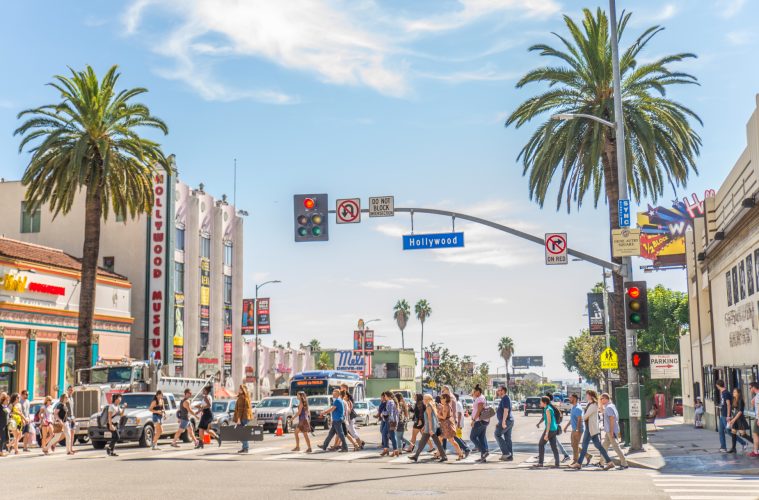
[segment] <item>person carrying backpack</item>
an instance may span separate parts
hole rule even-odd
[[[545,430],[539,442],[539,452],[538,463],[532,466],[535,468],[543,468],[544,464],[545,446],[549,442],[554,456],[555,464],[555,468],[560,467],[559,456],[556,436],[560,427],[559,413],[551,403],[551,399],[546,396],[542,396],[540,405],[543,410],[543,420],[545,423]]]
[[[562,431],[561,427],[559,425],[559,429],[557,433],[557,446],[560,452],[563,456],[562,462],[566,462],[570,460],[570,457],[566,449],[558,438]],[[546,392],[546,397],[548,397],[550,401],[550,406],[558,416],[558,423],[561,424],[563,417],[562,413],[553,403],[553,396],[551,392]],[[535,428],[539,428],[544,419],[543,415],[537,423]]]

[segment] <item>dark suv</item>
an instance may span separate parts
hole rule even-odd
[[[540,405],[541,397],[527,397],[525,401],[524,408],[524,415],[526,416],[530,413],[542,413],[542,409]]]

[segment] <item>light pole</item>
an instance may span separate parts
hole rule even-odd
[[[281,283],[281,280],[270,280],[255,286],[254,315],[254,325],[253,323],[255,340],[255,359],[256,381],[256,387],[255,396],[256,400],[260,400],[260,384],[259,361],[258,325],[258,290],[268,284],[275,283]]]
[[[629,203],[628,194],[626,159],[626,148],[620,77],[618,42],[618,32],[615,0],[609,0],[610,34],[612,58],[614,110],[614,119],[613,123],[591,115],[565,113],[554,115],[553,119],[564,120],[579,118],[587,118],[613,128],[615,132],[619,201],[625,201]],[[628,381],[628,395],[629,401],[640,400],[640,391],[637,372],[630,362],[629,355],[637,349],[637,333],[627,328],[623,325],[618,325],[619,328],[625,327],[625,353]],[[642,451],[642,444],[639,417],[630,417],[630,451]],[[632,279],[631,257],[623,257],[619,272],[623,285],[625,281]],[[621,296],[615,300],[624,300]]]

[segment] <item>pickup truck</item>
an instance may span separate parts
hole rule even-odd
[[[124,408],[124,415],[126,422],[120,433],[119,442],[132,442],[137,441],[141,447],[151,446],[155,430],[152,420],[152,415],[149,408],[155,393],[143,392],[123,394],[120,405]],[[165,414],[162,424],[163,436],[171,436],[178,430],[179,426],[177,415],[178,406],[173,394],[164,394],[164,402]],[[101,426],[99,422],[100,411],[90,417],[88,428],[89,437],[93,447],[97,449],[103,449],[111,438],[110,430]],[[189,441],[187,433],[183,433],[182,440]]]

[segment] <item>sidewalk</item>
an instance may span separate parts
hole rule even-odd
[[[631,467],[657,470],[667,473],[711,473],[759,475],[759,458],[751,458],[741,453],[733,454],[719,453],[718,433],[710,429],[695,429],[692,425],[683,423],[682,417],[672,417],[665,419],[657,419],[655,430],[653,425],[648,424],[648,444],[644,446],[644,451],[625,455]],[[746,451],[751,452],[751,443]]]

